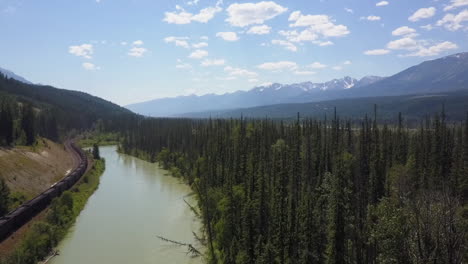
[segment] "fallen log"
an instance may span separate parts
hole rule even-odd
[[[203,255],[202,253],[190,244],[177,241],[173,240],[157,235],[158,238],[166,242],[174,244],[180,246],[185,246],[189,249],[188,250],[187,254],[191,254],[191,257],[197,257]]]

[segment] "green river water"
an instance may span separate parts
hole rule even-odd
[[[60,255],[53,258],[49,263],[54,264],[93,264],[168,263],[204,263],[202,258],[192,258],[186,254],[187,248],[172,245],[157,238],[157,234],[174,240],[192,244],[200,248],[196,242],[192,232],[199,232],[201,224],[182,199],[195,204],[190,188],[178,179],[167,175],[167,172],[159,168],[157,164],[153,164],[130,156],[117,153],[115,147],[100,147],[100,153],[106,160],[106,169],[103,175],[98,189],[89,199],[86,206],[77,219],[75,225],[58,247]]]

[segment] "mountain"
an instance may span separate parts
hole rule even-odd
[[[323,83],[318,83],[306,82],[286,85],[277,83],[265,86],[256,87],[248,91],[240,91],[220,95],[210,94],[199,96],[194,95],[157,99],[146,102],[125,106],[129,109],[137,113],[150,116],[175,116],[190,112],[196,112],[217,109],[228,109],[244,107],[249,107],[282,103],[299,102],[303,102],[304,98],[317,97],[324,93],[336,91],[341,91],[370,84],[382,80],[382,77],[369,76],[359,80],[349,77],[345,77],[341,79],[336,79]]]
[[[339,96],[348,97],[377,96],[390,95],[397,95],[425,93],[447,92],[468,89],[468,52],[464,52],[429,61],[426,61],[387,78],[355,89],[350,93],[343,93]]]
[[[446,92],[468,89],[468,52],[456,54],[433,60],[424,62],[389,77],[368,76],[359,80],[349,77],[333,80],[323,83],[317,83],[307,82],[287,85],[276,83],[268,86],[256,87],[248,91],[241,91],[220,95],[211,94],[200,96],[194,95],[159,99],[125,106],[130,110],[144,115],[155,116],[179,116],[185,113],[210,111],[215,112],[221,110],[244,108],[276,104],[314,102],[346,98],[389,96]]]
[[[125,115],[134,115],[131,111],[106,100],[88,94],[83,92],[60,89],[50,86],[29,84],[10,78],[0,76],[0,103],[5,97],[7,102],[12,100],[18,103],[31,102],[36,109],[43,111],[50,111],[55,115],[64,130],[68,131],[72,129],[88,129],[99,119],[109,122],[113,120],[121,118]]]
[[[0,73],[7,77],[7,78],[11,78],[24,83],[29,84],[33,84],[33,83],[18,75],[11,71],[1,68],[0,69]]]
[[[466,119],[468,111],[468,90],[460,91],[445,93],[434,93],[428,94],[372,97],[339,99],[326,101],[305,103],[285,104],[281,104],[229,110],[211,111],[185,114],[180,116],[190,118],[238,118],[242,116],[249,118],[262,118],[295,119],[298,112],[303,117],[324,118],[325,116],[332,117],[336,106],[337,115],[344,118],[360,119],[366,115],[373,116],[374,108],[376,104],[378,108],[378,116],[380,120],[395,120],[400,111],[406,119],[411,121],[420,120],[428,116],[433,116],[444,108],[448,119],[461,121]]]

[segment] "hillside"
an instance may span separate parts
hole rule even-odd
[[[0,178],[4,180],[12,193],[15,193],[14,197],[18,197],[24,194],[24,198],[29,199],[44,191],[57,181],[63,178],[66,173],[76,165],[69,152],[65,149],[63,145],[55,143],[46,139],[40,139],[38,144],[34,147],[28,147],[22,146],[14,148],[8,148],[0,147]]]
[[[184,114],[183,117],[200,118],[215,117],[228,118],[232,117],[237,118],[241,116],[255,118],[295,118],[298,112],[305,117],[313,117],[320,118],[333,116],[335,106],[339,115],[345,118],[361,118],[366,115],[373,115],[374,108],[374,104],[377,104],[379,118],[394,121],[400,111],[407,119],[417,119],[432,116],[436,113],[440,112],[444,104],[446,113],[449,119],[454,120],[464,120],[468,111],[468,91],[461,91],[457,92],[415,95],[391,96],[360,98],[341,99],[317,102],[294,104],[281,104],[249,108],[221,111],[212,111]]]
[[[11,71],[6,69],[4,69],[0,67],[0,74],[3,74],[5,77],[17,80],[18,81],[28,84],[34,84],[23,77],[18,75]]]
[[[56,117],[58,122],[64,131],[72,129],[84,129],[88,128],[99,119],[110,121],[124,114],[131,114],[130,111],[106,100],[81,92],[55,88],[51,86],[27,84],[11,78],[0,76],[0,98],[10,96],[15,99],[20,103],[25,102],[32,102],[37,109],[51,111]]]
[[[431,93],[458,91],[456,90],[468,89],[468,52],[448,56],[441,58],[424,62],[418,65],[409,68],[401,72],[375,83],[355,89],[351,92],[347,91],[338,96],[349,97],[378,96]]]

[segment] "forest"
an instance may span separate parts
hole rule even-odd
[[[379,124],[377,110],[373,118],[368,117],[358,120],[344,120],[335,114],[330,120],[320,120],[297,117],[297,121],[287,122],[264,119],[172,119],[135,117],[121,120],[120,130],[121,140],[120,151],[158,162],[175,176],[183,178],[197,194],[206,236],[206,253],[209,263],[465,263],[468,259],[468,114],[465,122],[449,123],[444,112],[421,121],[419,125],[409,127],[400,113],[393,124]]]
[[[35,92],[37,87],[1,77],[0,82],[0,145],[7,147],[18,145],[34,145],[39,136],[58,141],[81,131],[92,130],[115,133],[120,139],[119,151],[159,163],[174,176],[182,178],[191,186],[197,197],[204,227],[206,254],[209,263],[464,263],[468,261],[468,114],[464,123],[446,117],[445,111],[430,118],[423,119],[416,125],[399,114],[393,121],[379,119],[377,106],[373,118],[365,116],[361,119],[342,119],[335,112],[330,120],[298,117],[294,120],[252,119],[189,119],[149,118],[133,114],[117,106],[84,94],[43,87],[49,98]],[[0,182],[0,215],[7,212],[9,192],[4,182]],[[80,109],[80,105],[90,105],[85,109]]]

